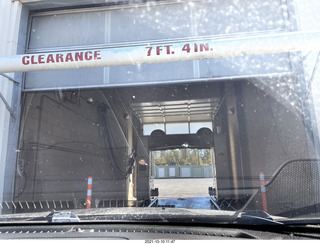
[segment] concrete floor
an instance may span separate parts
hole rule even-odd
[[[154,179],[154,187],[159,189],[159,198],[158,205],[167,205],[175,206],[175,208],[201,209],[213,209],[213,208],[210,202],[208,191],[209,186],[213,187],[215,185],[212,178],[182,178],[178,179]]]
[[[209,186],[214,187],[214,182],[213,178],[181,178],[177,179],[154,179],[154,187],[159,189],[159,199],[177,198],[196,197],[205,197],[209,196],[208,191]]]

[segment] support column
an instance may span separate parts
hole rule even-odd
[[[17,147],[17,142],[19,123],[19,107],[20,101],[21,85],[14,83],[6,77],[0,75],[0,92],[7,104],[3,103],[0,99],[0,203],[4,201],[12,201],[14,192],[14,178],[16,161]],[[1,35],[0,44],[0,56],[8,56],[17,54],[20,21],[22,8],[22,4],[18,1],[14,2],[7,0],[2,0],[0,6],[0,31]],[[14,77],[14,74],[7,74],[8,76],[20,81],[20,77]],[[12,111],[8,111],[7,107],[10,107]],[[2,213],[2,209],[0,207],[0,214]]]
[[[133,144],[133,123],[131,117],[132,119],[132,114],[128,114],[126,120],[127,133],[128,147],[128,154],[129,156],[132,154]],[[129,175],[128,184],[128,196],[127,194],[128,201],[135,201],[136,199],[135,193],[136,191],[136,186],[134,176],[135,173],[133,168],[132,174]]]
[[[241,187],[241,182],[238,181],[241,175],[240,169],[242,168],[241,147],[240,143],[239,126],[237,112],[237,105],[236,94],[235,90],[236,88],[233,83],[227,83],[225,88],[226,96],[227,116],[228,120],[229,142],[230,158],[232,171],[232,175],[234,191],[235,198],[238,198],[239,194],[239,187]]]

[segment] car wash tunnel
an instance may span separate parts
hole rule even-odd
[[[88,179],[91,179],[90,207],[165,206],[176,207],[192,206],[211,209],[240,209],[252,202],[260,190],[259,172],[263,170],[267,181],[286,160],[287,152],[292,155],[303,152],[295,150],[295,146],[286,148],[287,142],[291,139],[278,133],[275,127],[285,127],[296,132],[294,136],[300,136],[300,145],[308,146],[307,132],[302,128],[303,121],[297,114],[297,109],[278,103],[279,94],[257,87],[254,80],[239,80],[235,81],[188,83],[179,84],[142,86],[115,88],[63,90],[43,92],[28,92],[23,94],[23,109],[21,123],[19,156],[16,177],[14,202],[17,212],[24,211],[73,208],[86,208],[88,203],[87,199]],[[209,149],[212,156],[209,182],[207,196],[175,199],[161,199],[161,188],[154,188],[155,168],[150,156],[152,151],[181,148]],[[184,192],[183,180],[191,175],[182,178],[170,174],[163,177],[181,180],[178,191]],[[265,150],[272,151],[276,158],[282,157],[284,161],[273,160],[265,154]],[[248,127],[251,132],[260,136],[251,136]],[[188,179],[196,183],[196,177]],[[287,119],[282,121],[284,113]],[[267,162],[269,167],[263,167]]]
[[[253,0],[247,3],[229,0],[223,1],[99,1],[95,5],[86,0],[67,2],[61,0],[45,1],[8,1],[6,7],[17,9],[17,19],[13,18],[4,33],[9,33],[20,23],[20,27],[8,42],[8,56],[0,56],[0,81],[4,84],[11,83],[7,90],[0,90],[1,120],[7,129],[1,135],[6,147],[0,147],[0,189],[0,213],[14,213],[74,209],[122,207],[159,207],[196,208],[219,210],[244,210],[259,209],[275,215],[294,209],[306,207],[311,202],[320,203],[320,189],[310,194],[310,189],[303,188],[320,178],[317,157],[320,143],[316,123],[320,124],[315,105],[319,95],[312,90],[318,84],[307,78],[306,74],[313,60],[306,53],[319,51],[320,32],[299,30],[293,8],[282,1]],[[181,155],[180,160],[164,157],[171,152]],[[316,67],[309,76],[317,82]],[[194,153],[191,161],[187,153]]]
[[[213,149],[214,142],[213,129],[213,117],[219,117],[218,112],[222,99],[220,92],[223,87],[219,84],[202,83],[204,84],[192,84],[145,86],[105,89],[44,92],[28,93],[24,94],[24,111],[22,120],[20,164],[21,168],[18,172],[16,186],[17,201],[52,201],[63,198],[69,205],[73,204],[77,207],[86,207],[87,178],[92,176],[92,207],[106,206],[118,204],[133,205],[145,204],[151,199],[153,190],[152,183],[154,176],[154,167],[153,162],[149,160],[151,151],[170,149],[178,149],[184,147]],[[222,131],[222,122],[218,126]]]

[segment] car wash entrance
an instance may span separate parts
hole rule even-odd
[[[276,160],[271,163],[269,151],[277,158],[300,153],[292,148],[287,148],[283,141],[299,136],[299,147],[310,139],[303,128],[303,121],[291,104],[286,104],[276,91],[265,90],[272,80],[267,79],[268,83],[259,83],[264,80],[260,77],[258,81],[245,79],[165,84],[88,89],[83,88],[48,91],[27,92],[23,94],[23,111],[21,121],[20,142],[16,176],[14,201],[19,211],[32,211],[36,208],[44,209],[87,208],[89,196],[91,207],[147,206],[156,197],[160,198],[157,205],[191,207],[220,208],[224,206],[233,209],[242,208],[248,204],[259,190],[259,172],[264,171],[267,182],[282,163]],[[161,184],[156,180],[167,178],[166,187],[171,189],[170,180],[175,178],[179,187],[177,195],[167,196],[161,192]],[[207,196],[189,195],[182,190],[189,186],[182,182],[188,179],[190,184],[209,190]],[[183,157],[169,158],[161,172],[161,165],[154,163],[167,157],[156,156],[165,152],[170,155],[170,149],[173,155],[175,150],[179,150]],[[283,126],[295,128],[295,133],[292,138],[283,137],[273,128]],[[286,84],[288,77],[273,80],[280,84]],[[208,180],[204,183],[197,179],[206,175]],[[194,198],[194,202],[186,201],[181,206],[181,200]],[[176,197],[176,200],[161,202],[161,200]],[[211,204],[210,200],[218,196],[219,200]],[[89,180],[90,179],[90,195],[88,195]],[[194,152],[196,159],[190,159]]]
[[[183,2],[156,2],[151,7],[148,3],[87,7],[73,9],[36,12],[29,15],[30,23],[26,54],[0,58],[0,73],[25,72],[21,105],[19,144],[16,150],[16,167],[8,167],[12,187],[7,188],[5,203],[1,206],[8,206],[7,211],[32,211],[58,209],[133,206],[152,206],[162,194],[160,186],[155,183],[160,179],[209,179],[209,183],[199,183],[208,189],[208,202],[213,201],[211,206],[216,209],[227,208],[236,209],[245,208],[250,202],[259,206],[260,202],[252,199],[260,192],[260,175],[264,175],[266,182],[271,182],[275,173],[284,162],[293,159],[312,158],[315,154],[314,150],[315,138],[312,128],[312,110],[301,95],[306,93],[306,81],[301,77],[300,56],[294,52],[304,47],[306,51],[318,46],[320,34],[291,32],[283,18],[280,3],[255,0],[256,11],[249,17],[241,12],[233,13],[238,18],[230,18],[230,13],[225,10],[232,1],[212,2],[199,0],[187,5]],[[156,155],[177,150],[184,156],[161,161],[165,156]],[[240,3],[244,13],[252,7]],[[189,161],[192,154],[198,158]],[[173,19],[169,16],[180,16]]]
[[[174,173],[177,178],[207,178],[211,184],[204,186],[206,194],[209,186],[214,186],[214,128],[221,126],[215,118],[218,114],[222,99],[220,92],[223,83],[195,83],[141,86],[118,88],[63,90],[40,92],[28,92],[24,94],[21,137],[21,150],[16,178],[15,201],[22,202],[36,202],[41,206],[54,205],[62,206],[86,207],[87,178],[92,177],[92,207],[113,205],[115,201],[136,204],[140,203],[151,198],[151,190],[157,186],[154,178],[161,178],[161,166],[156,164],[155,160],[164,160],[155,155],[162,150],[175,149],[180,151],[180,161],[168,162],[169,177],[173,176],[172,166],[176,171]],[[185,187],[181,181],[180,188],[182,192]],[[161,196],[161,187],[158,187]]]

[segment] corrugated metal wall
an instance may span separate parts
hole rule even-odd
[[[9,0],[1,0],[0,3],[0,56],[5,56],[12,55],[16,54],[17,50],[18,42],[18,37],[22,5],[20,2],[16,1],[13,2]],[[0,201],[2,200],[4,192],[6,166],[8,146],[9,130],[11,115],[8,109],[3,100],[4,99],[8,104],[7,105],[12,106],[12,97],[14,85],[13,82],[2,76],[0,76],[0,92],[2,95],[3,99],[0,100]],[[15,74],[5,74],[11,77]]]

